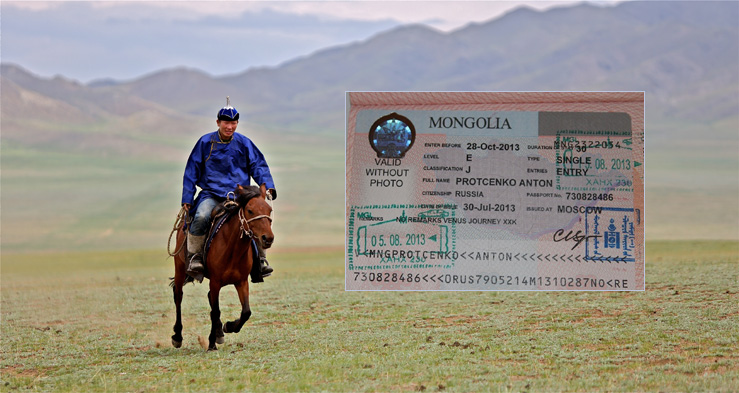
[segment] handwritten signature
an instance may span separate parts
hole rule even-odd
[[[573,234],[572,230],[563,236],[565,229],[559,229],[554,233],[553,238],[554,242],[567,241],[574,241],[575,243],[571,249],[573,250],[583,242],[591,238],[597,238],[602,236],[600,235],[589,235],[581,234],[581,231],[579,230]]]

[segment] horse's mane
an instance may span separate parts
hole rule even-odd
[[[241,188],[237,187],[234,192],[236,196],[236,201],[239,206],[242,207],[246,205],[250,199],[261,196],[261,191],[259,187],[255,186],[241,186]]]

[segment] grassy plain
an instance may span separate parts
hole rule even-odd
[[[739,276],[739,242],[727,241],[675,242],[648,242],[646,292],[452,292],[372,293],[343,291],[343,252],[339,249],[276,250],[270,255],[277,274],[252,289],[252,317],[240,334],[229,334],[218,352],[205,352],[198,339],[207,337],[209,327],[206,285],[187,285],[183,304],[184,344],[179,350],[169,344],[175,314],[168,284],[172,261],[161,251],[89,252],[2,254],[2,316],[0,354],[0,390],[9,391],[414,391],[734,391],[739,390]],[[224,321],[237,317],[239,308],[235,290],[229,287],[221,293],[221,302]]]
[[[667,119],[650,119],[648,112],[645,159],[647,234],[647,239],[739,239],[739,156],[739,135],[736,131],[739,127],[739,123],[735,117],[719,122],[708,122],[704,124],[683,123]]]
[[[343,138],[338,131],[311,135],[242,127],[267,156],[280,192],[276,205],[277,248],[270,258],[278,273],[252,290],[253,317],[239,335],[228,335],[219,352],[209,353],[200,348],[199,337],[208,337],[209,321],[205,285],[186,286],[183,308],[185,344],[178,350],[169,345],[175,316],[168,280],[173,267],[162,250],[179,205],[182,169],[194,140],[212,126],[211,119],[182,135],[120,131],[118,137],[99,145],[103,129],[50,129],[48,141],[25,144],[2,136],[2,228],[0,356],[0,391],[388,391],[514,391],[591,390],[739,391],[739,288],[739,241],[650,241],[647,247],[647,291],[623,293],[448,292],[378,293],[343,292]],[[665,131],[646,135],[648,239],[739,238],[736,134],[725,132],[697,143],[689,136],[706,130],[661,122]],[[236,291],[229,287],[221,296],[224,321],[238,316]],[[709,127],[709,131],[737,129],[731,124]]]
[[[4,139],[2,145],[2,189],[2,251],[21,252],[32,250],[66,250],[70,251],[152,249],[164,246],[180,207],[184,165],[196,139],[210,129],[204,126],[202,131],[147,143],[138,138],[120,142],[121,151],[113,152],[82,145],[66,148],[40,144],[31,148]],[[252,129],[245,123],[243,132],[254,140],[268,159],[278,190],[275,207],[277,216],[276,235],[283,246],[319,246],[343,244],[344,149],[342,136],[284,134],[277,130]]]

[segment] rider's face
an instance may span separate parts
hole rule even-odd
[[[217,124],[219,129],[219,133],[222,139],[227,140],[231,139],[238,125],[238,121],[231,121],[217,120]]]

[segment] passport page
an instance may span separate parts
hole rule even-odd
[[[525,93],[461,92],[351,92],[347,93],[346,164],[346,236],[345,285],[347,290],[590,290],[607,291],[644,290],[644,94],[640,92],[529,92]]]

